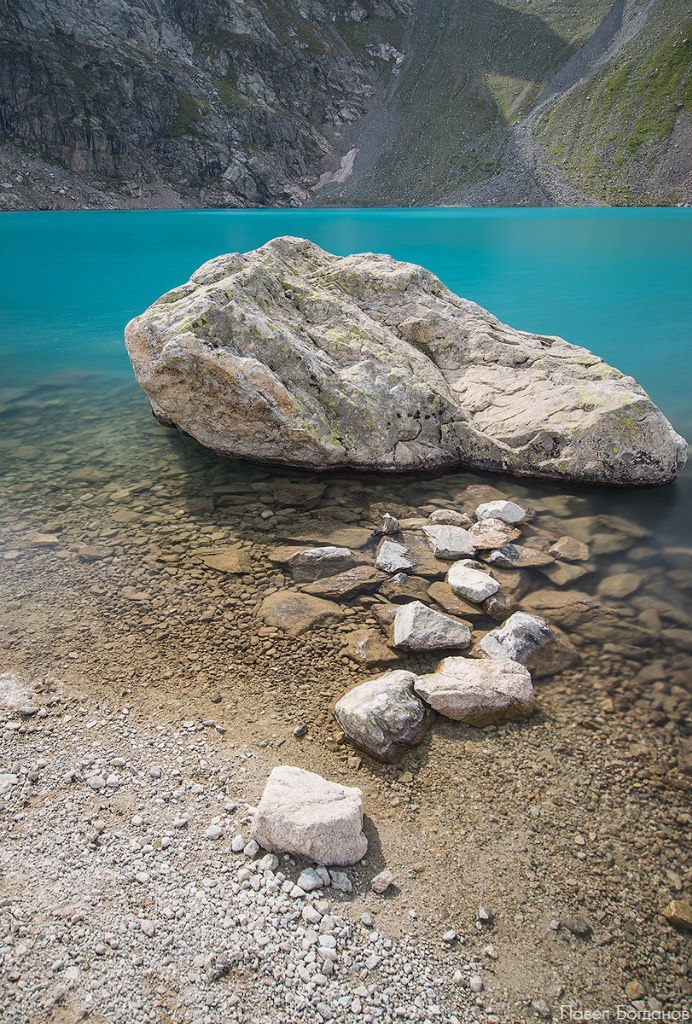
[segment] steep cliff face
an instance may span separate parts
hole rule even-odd
[[[4,0],[0,0],[0,156],[5,204],[58,206],[114,204],[119,205],[294,205],[302,202],[332,156],[344,126],[362,116],[382,76],[390,72],[392,59],[375,56],[379,45],[387,52],[400,37],[410,0],[251,0]],[[373,46],[352,48],[353,29],[366,22]]]

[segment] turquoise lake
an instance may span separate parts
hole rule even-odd
[[[421,263],[440,276],[451,289],[477,302],[517,328],[559,336],[585,346],[639,380],[683,436],[692,437],[692,403],[689,398],[692,375],[692,211],[680,209],[642,210],[422,210],[319,210],[32,213],[6,214],[0,221],[0,248],[3,270],[0,282],[0,364],[3,387],[41,386],[55,401],[73,405],[76,396],[94,411],[123,386],[134,404],[135,420],[120,423],[124,438],[153,430],[146,400],[135,384],[123,341],[123,326],[163,292],[186,279],[202,262],[223,252],[251,249],[280,234],[303,235],[336,254],[364,251],[387,252],[397,258]],[[687,535],[687,504],[692,492],[692,472],[688,466],[677,485],[654,492],[594,495],[597,506],[634,509],[678,542]],[[73,373],[92,375],[90,383],[69,383]],[[5,416],[5,440],[12,430],[13,415]],[[28,425],[39,440],[41,423]]]
[[[45,371],[76,367],[132,377],[122,340],[123,325],[166,290],[183,281],[204,261],[224,252],[249,250],[280,234],[303,235],[337,255],[371,250],[425,265],[456,292],[482,305],[516,328],[557,335],[587,347],[640,381],[680,431],[690,433],[692,419],[689,386],[692,376],[692,210],[437,210],[103,212],[6,214],[0,222],[0,251],[3,270],[0,286],[2,364],[5,380],[22,383],[36,379],[37,364]]]

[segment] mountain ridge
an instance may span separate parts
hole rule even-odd
[[[689,22],[684,4],[676,0],[441,0],[250,0],[0,0],[0,209],[345,205],[661,205],[692,202],[690,159],[692,127]]]

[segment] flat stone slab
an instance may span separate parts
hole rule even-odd
[[[282,765],[272,770],[253,819],[252,834],[257,843],[266,850],[288,853],[306,858],[321,865],[349,865],[360,861],[367,851],[367,840],[362,830],[363,807],[361,790],[328,781],[316,774],[294,766]]]
[[[280,628],[292,636],[298,636],[313,629],[335,623],[343,619],[345,612],[340,606],[330,601],[296,591],[282,590],[265,598],[260,607],[260,615],[268,625]]]
[[[309,594],[330,599],[343,599],[347,600],[362,594],[375,592],[389,577],[384,573],[375,568],[361,564],[338,574],[321,579],[302,587],[302,591]]]
[[[195,552],[208,567],[225,574],[232,575],[242,575],[251,571],[252,567],[252,559],[247,551],[232,546],[209,549],[201,549]]]
[[[286,568],[297,582],[310,582],[325,576],[329,576],[354,566],[357,560],[353,552],[348,548],[331,545],[303,548],[284,545],[273,549],[269,553],[269,560]]]
[[[651,485],[671,482],[687,458],[687,445],[637,383],[587,350],[558,339],[514,330],[477,305],[454,294],[426,269],[379,254],[336,256],[301,238],[281,237],[252,252],[217,256],[127,325],[125,338],[135,374],[160,422],[180,429],[223,457],[322,470],[343,468],[398,472],[469,466],[523,475],[621,485]]]
[[[510,568],[523,568],[544,566],[552,564],[555,560],[552,555],[527,546],[510,543],[497,550],[492,551],[486,558],[489,564]]]
[[[423,531],[436,558],[447,560],[454,560],[466,557],[473,557],[476,549],[473,537],[467,529],[459,526],[439,524],[424,527]]]
[[[481,551],[503,547],[516,539],[519,535],[519,530],[512,526],[498,519],[482,519],[469,528],[469,533],[477,550]]]
[[[509,660],[486,662],[470,658],[454,657],[444,659],[436,672],[417,677],[414,687],[415,692],[440,714],[469,725],[482,726],[524,719],[534,710],[534,695],[530,673],[524,666]]]

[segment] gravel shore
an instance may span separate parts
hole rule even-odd
[[[229,753],[219,728],[209,721],[151,727],[127,704],[96,703],[51,681],[32,687],[13,676],[2,677],[3,760],[12,770],[1,775],[6,827],[0,858],[4,889],[0,945],[6,1024],[50,1020],[133,1022],[172,1020],[203,1024],[333,1021],[492,1021],[471,988],[479,989],[479,965],[466,955],[453,931],[435,948],[418,934],[415,909],[409,910],[409,928],[395,941],[377,929],[377,909],[367,912],[362,878],[367,861],[355,872],[331,871],[333,884],[308,892],[297,886],[302,866],[289,856],[263,855],[248,835],[251,808],[247,795],[255,793],[266,767],[250,748]]]

